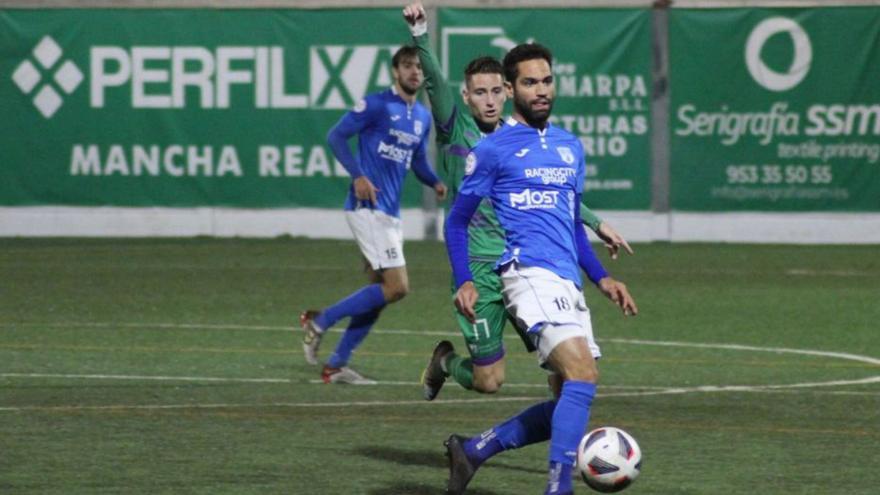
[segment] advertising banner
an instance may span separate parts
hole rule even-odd
[[[880,8],[852,8],[804,9],[674,9],[670,12],[671,158],[671,203],[673,209],[695,211],[880,211]]]
[[[648,210],[651,203],[650,109],[651,87],[651,12],[645,9],[515,9],[444,9],[439,10],[440,25],[438,45],[441,63],[451,82],[461,82],[463,69],[470,60],[483,54],[502,58],[508,50],[519,43],[534,41],[549,47],[554,55],[554,73],[557,96],[551,121],[580,137],[587,155],[585,202],[592,208],[607,209]],[[507,113],[512,108],[508,101]]]
[[[325,139],[328,129],[364,95],[391,86],[391,56],[410,37],[397,9],[317,10],[233,10],[49,9],[0,11],[0,205],[158,206],[177,207],[216,206],[263,208],[303,206],[341,208],[350,179],[331,154]],[[410,179],[403,204],[420,205],[420,186]],[[355,29],[365,25],[388,28]]]

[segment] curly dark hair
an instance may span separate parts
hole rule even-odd
[[[509,51],[504,58],[503,65],[505,79],[513,85],[518,75],[517,64],[524,61],[536,59],[544,59],[552,68],[552,54],[550,50],[542,45],[535,43],[528,43],[518,45]]]
[[[416,47],[411,45],[404,45],[395,52],[392,59],[392,67],[397,68],[402,60],[406,58],[418,58],[418,51]]]

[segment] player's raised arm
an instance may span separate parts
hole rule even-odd
[[[432,113],[439,132],[448,133],[457,109],[455,102],[456,93],[448,84],[441,71],[439,61],[430,46],[430,41],[427,32],[427,12],[421,3],[417,2],[406,6],[403,10],[403,16],[410,28],[420,61],[425,80],[423,86],[427,93],[431,106]]]

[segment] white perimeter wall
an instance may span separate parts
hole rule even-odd
[[[163,208],[65,207],[48,206],[0,208],[0,237],[177,237],[200,236],[233,237],[272,237],[286,235],[316,238],[350,238],[350,233],[342,211],[310,208],[283,209],[185,208]],[[830,244],[880,244],[880,214],[854,213],[682,213],[659,214],[635,211],[597,211],[600,215],[629,240],[635,242],[661,241],[698,242]],[[405,209],[402,213],[405,238],[420,239],[437,237],[442,231],[443,212],[432,213],[417,209]]]

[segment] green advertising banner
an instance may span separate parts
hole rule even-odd
[[[739,9],[705,10],[673,9],[670,14],[671,154],[671,208],[694,211],[760,210],[765,211],[880,211],[880,8],[852,8],[804,9]]]
[[[138,10],[62,10],[0,10],[0,205],[231,206],[250,208],[305,206],[340,208],[350,180],[335,161],[324,140],[327,132],[340,116],[366,93],[382,90],[391,85],[390,67],[392,52],[410,37],[397,9],[315,10]],[[420,188],[414,180],[408,184],[404,205],[419,205]],[[352,28],[367,25],[377,27],[369,30]]]
[[[460,83],[465,65],[477,55],[491,55],[502,58],[509,49],[522,42],[535,41],[545,45],[553,51],[557,97],[553,112],[553,122],[581,137],[587,155],[586,202],[593,208],[645,210],[651,206],[650,139],[651,42],[650,11],[645,9],[515,9],[444,9],[439,10],[438,45],[441,63],[452,81]]]

